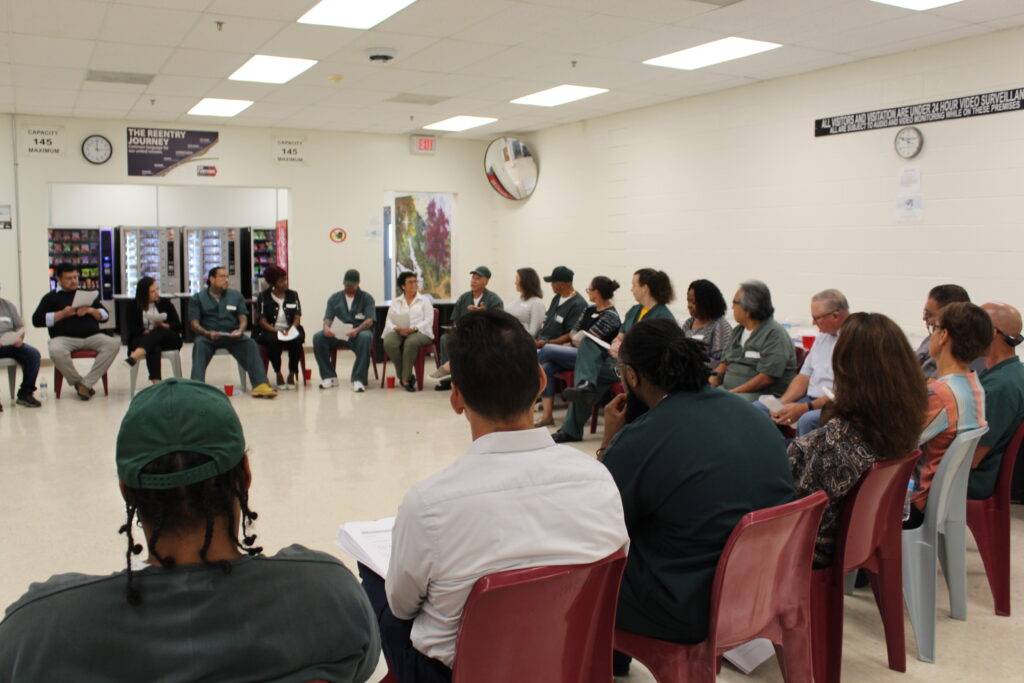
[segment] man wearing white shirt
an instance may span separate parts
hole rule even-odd
[[[416,392],[416,383],[413,374],[413,367],[420,348],[433,342],[433,307],[429,299],[418,292],[418,278],[414,272],[402,272],[396,280],[402,294],[392,301],[384,326],[382,342],[386,354],[394,363],[400,384],[408,391]]]
[[[360,564],[360,574],[380,622],[384,654],[399,683],[450,681],[457,635],[464,605],[476,581],[483,576],[516,568],[597,562],[628,543],[619,493],[608,471],[591,457],[567,446],[556,445],[545,429],[532,427],[532,407],[546,380],[537,362],[534,342],[515,318],[503,311],[485,310],[467,313],[449,335],[452,381],[451,405],[456,413],[468,417],[473,443],[456,463],[411,487],[397,512],[387,583]]]
[[[811,301],[812,320],[820,332],[808,353],[799,372],[780,398],[784,408],[772,414],[768,408],[758,401],[754,405],[767,414],[778,424],[789,426],[794,425],[799,437],[820,427],[821,408],[830,400],[826,392],[831,392],[834,381],[834,375],[831,362],[832,354],[841,327],[850,314],[848,301],[840,291],[835,289],[826,289],[814,295]]]

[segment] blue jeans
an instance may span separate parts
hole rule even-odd
[[[18,397],[31,397],[36,390],[35,382],[39,373],[41,355],[38,350],[31,346],[23,343],[19,348],[12,345],[0,346],[0,358],[12,358],[21,366],[23,377],[18,393]]]
[[[821,409],[816,410],[812,409],[799,418],[796,425],[793,425],[798,437],[820,428]],[[766,416],[770,418],[770,411],[764,404],[759,401],[754,401],[753,405]],[[806,396],[794,402],[809,404],[814,400]]]
[[[538,361],[545,373],[547,380],[547,384],[541,396],[545,398],[553,398],[555,390],[554,374],[560,371],[571,370],[575,368],[578,349],[573,346],[566,346],[547,344],[538,351]]]

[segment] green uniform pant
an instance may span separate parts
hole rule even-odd
[[[447,344],[448,334],[446,333],[441,335],[439,342],[439,346],[440,364],[442,365],[448,362],[449,359],[447,349]]]
[[[358,381],[366,385],[368,381],[368,372],[373,335],[371,330],[363,330],[357,334],[355,338],[328,338],[322,331],[316,333],[313,337],[313,348],[321,379],[337,378],[337,374],[330,361],[330,353],[332,349],[342,348],[354,351],[355,358],[350,377],[351,382]]]
[[[254,388],[268,381],[256,342],[252,338],[244,336],[234,338],[222,333],[216,341],[200,336],[196,337],[193,344],[191,379],[199,381],[205,381],[206,369],[210,360],[218,349],[225,348],[246,371]]]
[[[413,373],[413,367],[418,355],[419,349],[432,343],[432,339],[424,334],[417,331],[407,336],[403,336],[393,331],[383,337],[383,347],[386,354],[394,363],[399,380],[404,383],[409,381]]]
[[[578,348],[577,356],[574,371],[574,381],[578,387],[582,381],[587,381],[596,386],[598,396],[602,398],[611,385],[615,383],[618,379],[609,363],[607,353],[597,344],[586,338]],[[570,406],[561,429],[565,433],[575,438],[583,438],[583,428],[591,414],[591,409],[574,401]]]

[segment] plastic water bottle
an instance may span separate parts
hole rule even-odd
[[[907,521],[910,517],[912,501],[915,491],[915,482],[912,476],[908,483],[903,512],[903,521]]]
[[[48,396],[48,384],[44,379],[39,386],[39,400],[43,401],[47,400]]]

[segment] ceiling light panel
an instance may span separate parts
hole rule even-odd
[[[203,116],[233,117],[253,104],[253,101],[245,100],[224,99],[212,98],[204,98],[188,111],[188,115]]]
[[[323,0],[298,19],[298,23],[322,25],[358,29],[369,29],[412,4],[416,0]]]
[[[309,69],[316,64],[317,60],[260,55],[255,55],[229,76],[229,80],[283,84]]]
[[[961,2],[964,0],[871,0],[874,2],[917,11],[923,11]]]
[[[460,115],[454,117],[423,126],[427,130],[436,130],[452,132],[458,132],[492,123],[499,119],[488,117],[484,117]]]
[[[730,37],[644,61],[644,64],[687,70],[693,70],[779,48],[781,44],[735,37]]]
[[[511,100],[515,104],[551,107],[583,99],[608,92],[608,89],[602,88],[564,84],[549,89]]]

